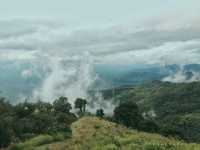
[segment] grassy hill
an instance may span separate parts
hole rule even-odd
[[[72,137],[68,139],[63,138],[60,136],[54,139],[50,136],[46,135],[42,135],[33,139],[17,145],[10,149],[14,150],[200,150],[200,145],[196,144],[187,144],[181,141],[176,140],[167,138],[157,134],[152,134],[141,132],[135,130],[131,130],[120,125],[94,117],[84,117],[73,123],[71,127],[72,131]]]

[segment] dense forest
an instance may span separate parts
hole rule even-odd
[[[161,133],[165,135],[172,134],[172,135],[180,137],[185,140],[189,142],[200,142],[200,100],[200,82],[184,83],[172,83],[166,82],[154,81],[149,83],[132,87],[126,89],[120,88],[115,90],[115,96],[114,100],[117,102],[122,101],[132,101],[136,103],[140,109],[141,113],[145,116],[152,118],[162,129]],[[113,96],[113,90],[108,90],[104,92],[104,97],[108,99]]]

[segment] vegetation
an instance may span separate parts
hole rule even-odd
[[[81,98],[77,98],[75,102],[75,108],[78,108],[79,109],[79,113],[82,113],[80,114],[85,113],[86,109],[87,100],[86,102],[86,100]]]
[[[7,147],[12,150],[45,150],[54,148],[59,149],[79,150],[130,150],[196,150],[200,149],[200,146],[196,144],[187,144],[182,141],[200,143],[200,104],[199,97],[200,83],[177,84],[157,82],[154,82],[149,84],[137,86],[126,89],[118,90],[112,99],[119,104],[115,108],[112,116],[106,117],[102,108],[96,110],[96,117],[85,117],[90,113],[86,111],[87,99],[78,98],[75,100],[74,107],[79,110],[77,115],[71,112],[72,106],[66,97],[61,97],[55,100],[52,104],[40,101],[33,103],[26,101],[13,106],[1,97],[0,102],[0,148]],[[109,96],[109,92],[106,90],[106,96]],[[78,119],[77,116],[79,116],[79,121],[72,123]],[[104,119],[112,121],[112,123],[105,120]]]
[[[116,120],[116,122],[123,124],[128,127],[137,128],[139,128],[140,121],[142,120],[142,117],[140,113],[139,114],[139,109],[137,105],[135,104],[137,103],[131,102],[122,102],[119,106],[115,108],[114,113],[114,120]]]
[[[96,114],[97,117],[103,118],[105,114],[104,115],[104,110],[102,109],[97,109]]]
[[[60,98],[54,101],[53,105],[49,103],[43,102],[40,101],[36,103],[32,103],[25,101],[24,103],[20,103],[14,106],[5,101],[5,99],[1,99],[0,102],[0,147],[5,147],[9,145],[10,143],[14,143],[26,140],[40,134],[55,134],[65,132],[66,134],[70,134],[70,127],[71,123],[75,121],[77,119],[75,115],[74,114],[70,112],[71,108],[72,108],[65,97],[60,97]]]
[[[160,129],[159,133],[164,135],[177,136],[189,142],[200,142],[200,116],[199,118],[200,110],[200,82],[186,83],[170,83],[166,82],[154,81],[154,82],[147,84],[131,87],[128,89],[120,89],[115,91],[116,94],[114,98],[116,102],[121,102],[130,101],[135,102],[138,106],[140,111],[143,115],[144,118],[148,118],[158,125]],[[106,98],[112,97],[112,92],[106,91]]]
[[[40,135],[29,140],[25,142],[14,145],[13,145],[8,149],[13,150],[32,150],[39,146],[46,144],[48,144],[54,142],[63,141],[67,138],[69,138],[67,134],[63,133],[56,133],[58,134],[47,135],[49,134]]]
[[[68,99],[65,97],[60,97],[60,98],[54,101],[53,106],[53,107],[56,112],[69,113],[71,112],[69,111],[73,108],[72,107],[70,103],[68,103]]]
[[[73,123],[71,127],[72,131],[72,138],[64,141],[50,143],[48,142],[52,140],[39,140],[44,142],[35,145],[34,139],[30,140],[24,143],[17,145],[19,147],[24,147],[19,150],[29,150],[30,144],[33,145],[35,150],[56,150],[54,149],[63,150],[200,150],[200,145],[196,144],[187,144],[181,141],[176,140],[171,138],[171,139],[162,136],[157,134],[153,134],[141,132],[135,130],[131,130],[125,127],[99,118],[93,117],[84,117]],[[47,141],[48,144],[44,143]],[[37,138],[41,138],[40,136]]]
[[[143,117],[136,103],[132,101],[125,101],[121,103],[114,109],[114,111],[113,120],[118,123],[121,124],[125,125],[127,127],[139,130],[153,133],[157,133],[159,132],[159,128],[155,121],[148,117]]]

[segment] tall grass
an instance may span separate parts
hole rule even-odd
[[[29,140],[25,142],[21,143],[11,146],[10,150],[34,150],[35,147],[40,146],[46,144],[48,144],[54,142],[62,141],[66,139],[66,138],[70,136],[64,133],[55,133],[57,134],[52,134],[50,135],[46,134],[44,135],[40,135]]]

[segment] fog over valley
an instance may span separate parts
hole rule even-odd
[[[98,11],[99,8],[91,14],[91,10],[86,11],[88,2],[94,9],[98,6],[89,0],[83,3],[83,7],[76,6],[79,11],[72,10],[69,6],[61,7],[64,1],[58,4],[50,3],[48,9],[43,2],[38,8],[38,12],[33,11],[38,2],[33,3],[31,8],[24,0],[23,6],[17,5],[13,9],[13,14],[8,13],[3,8],[4,16],[0,21],[0,68],[1,72],[0,79],[2,95],[6,96],[13,102],[17,102],[27,98],[38,100],[52,101],[57,97],[63,95],[69,97],[72,101],[77,97],[87,97],[87,91],[93,89],[101,89],[138,84],[143,83],[147,81],[158,80],[174,82],[190,82],[199,80],[200,44],[200,28],[198,25],[200,21],[200,17],[195,13],[198,8],[190,3],[184,2],[182,8],[175,2],[170,1],[166,2],[166,5],[178,7],[175,9],[164,9],[160,3],[155,3],[160,7],[154,11],[143,6],[143,2],[138,2],[137,7],[133,6],[129,6],[125,3],[120,8],[121,2],[116,2],[116,7],[113,12],[108,10],[114,1],[108,2],[101,17]],[[56,10],[60,7],[60,11],[50,11],[51,18],[45,13],[49,10]],[[136,7],[144,8],[144,14],[136,14],[140,11]],[[187,13],[184,10],[189,8],[193,6],[194,10]],[[68,3],[73,7],[77,5],[72,1]],[[23,12],[29,14],[28,18]],[[81,13],[83,17],[77,18]],[[74,15],[74,17],[70,17],[70,13]],[[5,7],[9,5],[6,1]],[[103,3],[99,6],[103,8]],[[178,17],[183,13],[182,17]],[[128,17],[121,17],[122,15]]]

